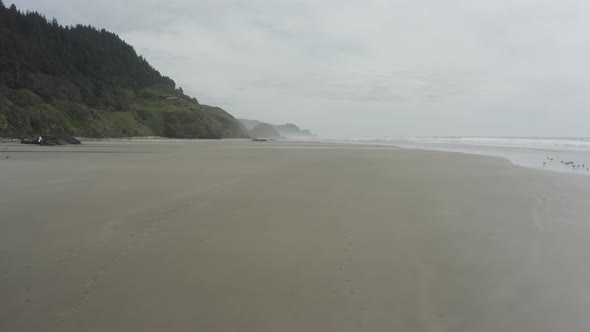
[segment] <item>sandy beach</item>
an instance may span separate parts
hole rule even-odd
[[[535,331],[588,331],[590,320],[590,177],[521,168],[501,159],[445,152],[423,151],[382,146],[285,142],[149,140],[111,140],[86,142],[79,146],[40,147],[6,143],[0,145],[0,331],[451,331]]]

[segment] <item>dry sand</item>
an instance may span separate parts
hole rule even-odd
[[[587,331],[590,327],[590,184],[589,178],[519,168],[499,159],[450,153],[314,143],[227,141],[125,140],[121,141],[88,142],[83,146],[43,147],[0,144],[0,331],[479,331]]]

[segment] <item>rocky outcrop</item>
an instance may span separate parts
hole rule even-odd
[[[300,129],[297,125],[291,123],[287,123],[287,124],[280,125],[276,125],[274,126],[275,128],[281,136],[290,138],[307,137],[313,136],[310,131],[306,129],[304,130]]]
[[[45,146],[65,145],[70,144],[81,144],[80,140],[72,136],[63,136],[45,135],[43,136],[36,136],[24,138],[20,139],[22,144],[35,144]]]
[[[276,139],[281,138],[281,136],[275,129],[272,125],[265,123],[261,123],[249,131],[249,135],[254,138],[267,138]]]
[[[276,138],[300,138],[311,137],[316,136],[307,129],[300,129],[297,125],[290,123],[279,125],[270,124],[261,122],[257,120],[238,119],[248,132],[251,137],[258,137],[263,133],[266,135],[270,135],[273,134],[273,136],[265,136],[263,137]],[[273,127],[272,128],[276,134],[274,134],[267,126]],[[262,128],[264,128],[264,132],[262,132]],[[263,127],[259,126],[264,125]]]

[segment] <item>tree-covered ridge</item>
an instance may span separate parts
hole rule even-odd
[[[224,115],[212,116],[211,111],[205,111],[196,99],[186,96],[173,80],[162,75],[130,46],[113,33],[88,26],[62,26],[54,19],[50,21],[37,12],[20,12],[14,4],[8,8],[0,1],[0,136],[9,136],[46,133],[64,133],[83,136],[116,136],[157,135],[175,137],[235,137],[244,136],[243,131],[235,130],[237,121]],[[233,129],[227,130],[228,123]]]

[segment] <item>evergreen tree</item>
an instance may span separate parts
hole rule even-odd
[[[37,12],[19,12],[13,3],[7,11],[3,3],[0,3],[0,76],[5,84],[13,88],[20,87],[28,88],[35,92],[41,92],[44,98],[53,97],[43,92],[45,82],[35,81],[36,74],[59,75],[78,84],[80,77],[87,77],[84,83],[84,101],[119,110],[121,102],[117,95],[122,90],[130,89],[136,93],[147,87],[157,85],[172,92],[176,86],[173,81],[160,75],[143,57],[137,55],[134,49],[119,38],[116,34],[89,26],[61,27],[56,19],[49,21]]]

